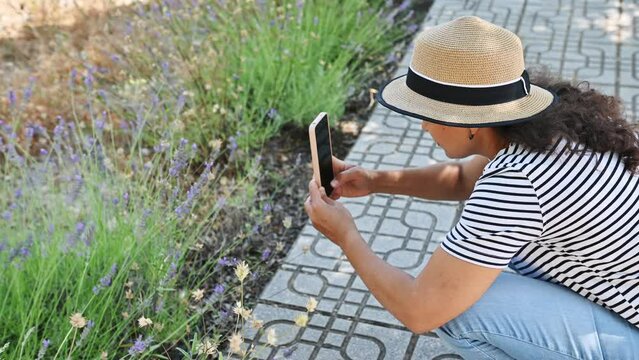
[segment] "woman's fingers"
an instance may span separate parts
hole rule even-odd
[[[320,192],[323,202],[324,200],[327,204],[331,205],[335,202],[326,194],[326,191],[324,187],[322,187],[320,188]]]
[[[312,179],[309,183],[309,191],[311,204],[320,204],[321,202],[321,196],[318,185],[314,179]]]

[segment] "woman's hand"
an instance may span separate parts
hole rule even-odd
[[[311,220],[314,227],[338,246],[343,247],[351,234],[358,232],[357,228],[350,212],[340,203],[331,199],[327,196],[324,187],[320,188],[313,178],[309,184],[309,195],[304,204],[305,209]]]
[[[337,201],[341,196],[348,197],[357,197],[369,195],[372,191],[371,186],[373,175],[373,171],[362,168],[358,166],[347,164],[333,156],[332,161],[335,178],[331,183],[333,190],[330,198]]]

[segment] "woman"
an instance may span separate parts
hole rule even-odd
[[[399,113],[423,120],[422,126],[451,158],[465,158],[461,161],[399,171],[371,171],[333,159],[336,176],[332,199],[312,180],[305,208],[316,228],[341,248],[377,300],[415,334],[432,330],[467,359],[639,359],[639,140],[622,116],[617,100],[594,91],[544,79],[532,86],[525,70],[520,38],[509,31],[476,17],[463,17],[422,32],[417,39],[408,73],[389,82],[379,91],[378,100],[383,105]],[[335,199],[366,195],[376,192],[408,195],[428,199],[467,200],[460,219],[416,279],[377,258],[360,235],[349,212]],[[501,273],[507,265],[519,274]]]

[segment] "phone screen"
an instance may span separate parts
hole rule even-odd
[[[317,145],[317,151],[320,170],[321,184],[325,189],[328,196],[330,196],[333,189],[330,183],[334,177],[332,163],[332,153],[330,139],[330,131],[328,121],[328,117],[324,116],[315,127],[315,134]]]

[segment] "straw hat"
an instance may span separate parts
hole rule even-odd
[[[521,40],[514,33],[475,16],[465,16],[422,31],[417,37],[408,72],[386,83],[378,92],[377,99],[380,104],[398,113],[439,124],[460,127],[483,127],[504,125],[526,121],[558,102],[556,94],[530,83],[525,68]]]

